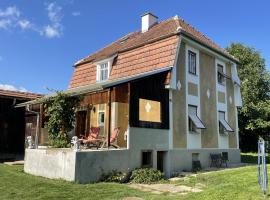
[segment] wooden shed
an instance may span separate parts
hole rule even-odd
[[[15,108],[15,104],[21,103],[41,97],[42,95],[25,92],[21,92],[5,90],[0,90],[0,160],[10,160],[14,159],[19,155],[23,155],[24,151],[25,137],[25,107],[19,108]]]

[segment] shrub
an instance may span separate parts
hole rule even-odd
[[[130,177],[129,173],[118,172],[117,170],[112,170],[112,171],[106,174],[102,174],[100,180],[102,182],[109,182],[124,183],[129,181],[129,177]]]
[[[132,172],[130,179],[132,183],[141,183],[148,184],[157,182],[164,179],[164,174],[158,170],[151,168],[143,168],[141,169],[136,169],[133,171]]]
[[[50,146],[58,148],[68,147],[70,146],[67,134],[74,128],[75,116],[76,107],[79,105],[83,97],[84,96],[74,96],[60,92],[56,92],[56,95],[45,99],[42,102],[44,106],[44,114],[47,119],[44,126],[48,129],[49,143]]]

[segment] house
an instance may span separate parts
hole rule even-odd
[[[21,103],[41,97],[41,95],[31,93],[27,92],[21,92],[5,90],[0,89],[0,161],[7,160],[11,160],[16,159],[16,157],[24,155],[25,135],[25,109],[21,108],[15,109],[14,104]]]
[[[75,152],[70,150],[53,151],[49,149],[26,150],[25,167],[26,172],[51,178],[58,178],[85,183],[98,180],[101,174],[115,169],[125,171],[138,167],[154,167],[164,172],[168,176],[177,171],[192,169],[192,161],[200,161],[202,167],[208,167],[210,163],[209,154],[223,152],[228,155],[229,163],[240,163],[240,156],[238,130],[237,107],[241,106],[240,83],[237,73],[237,66],[238,60],[178,16],[159,22],[156,16],[150,13],[145,13],[141,18],[141,30],[128,34],[100,50],[76,62],[74,66],[74,71],[67,93],[74,95],[84,94],[85,98],[77,110],[76,118],[75,135],[85,134],[89,132],[90,127],[101,127],[101,135],[108,138],[115,127],[120,127],[120,133],[116,142],[120,149],[104,149]],[[27,104],[34,104],[38,102],[32,101]],[[45,130],[40,134],[45,134]]]

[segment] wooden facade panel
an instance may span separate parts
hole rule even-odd
[[[111,99],[112,102],[117,102],[128,103],[128,84],[123,84],[112,88]]]
[[[108,91],[103,91],[101,92],[89,94],[85,96],[83,102],[82,100],[82,105],[89,105],[93,104],[91,105],[97,104],[108,103]]]
[[[144,79],[132,82],[130,86],[131,87],[130,92],[130,126],[133,127],[156,128],[159,129],[168,129],[169,127],[169,91],[165,89],[164,81],[166,80],[167,73],[162,73]],[[161,112],[161,123],[157,122],[141,121],[139,118],[139,99],[143,99],[160,102]]]

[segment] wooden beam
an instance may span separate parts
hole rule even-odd
[[[110,144],[111,129],[111,87],[108,92],[108,109],[109,107],[108,111],[109,109],[108,113],[109,111],[108,116],[108,130],[107,145],[109,150]]]

